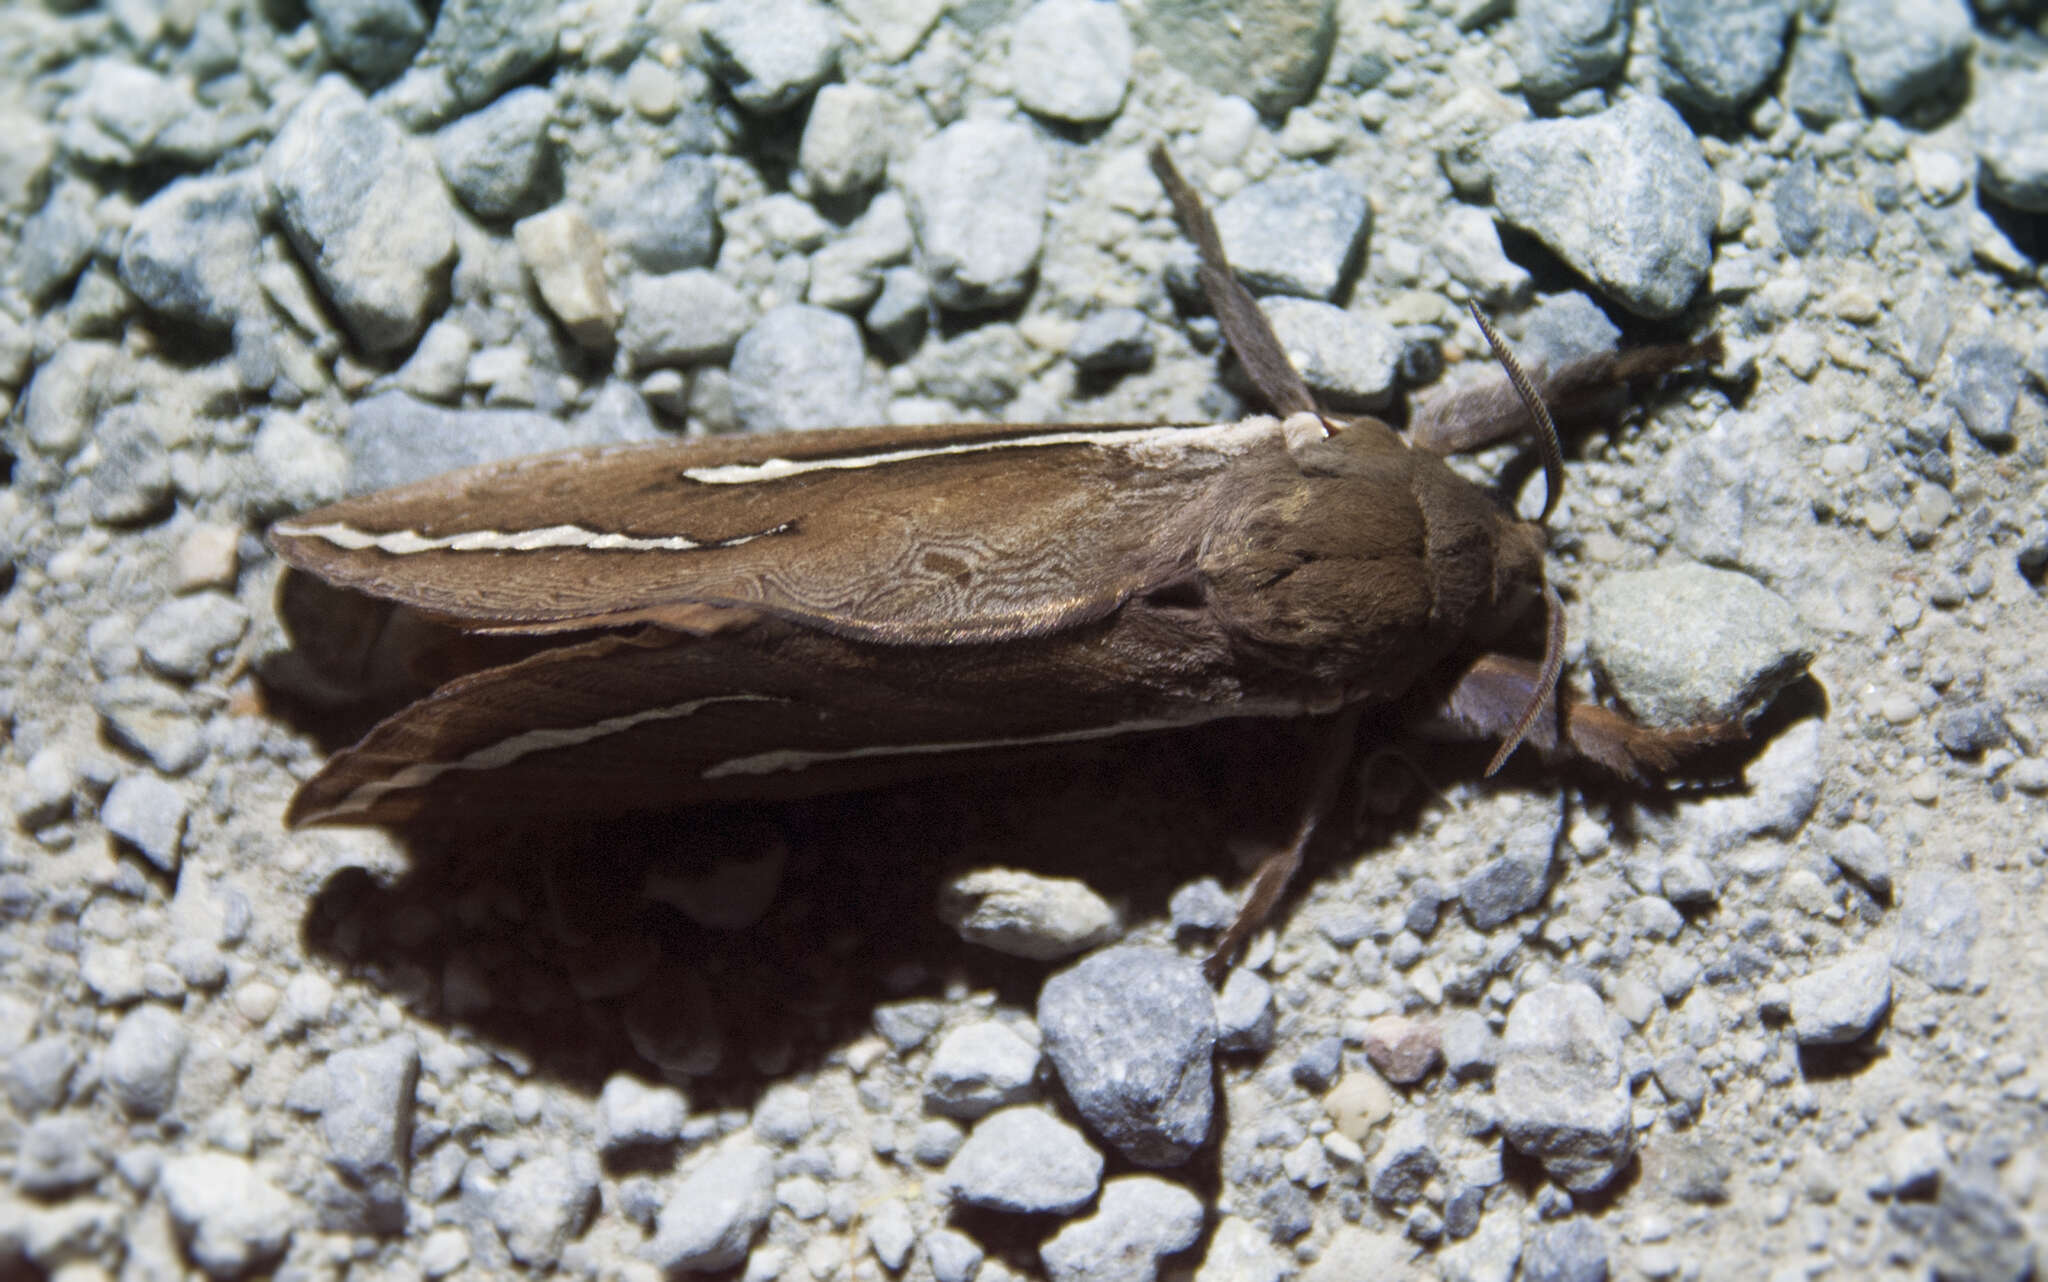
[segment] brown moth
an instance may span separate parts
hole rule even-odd
[[[270,543],[291,567],[481,636],[528,638],[524,657],[467,672],[383,721],[301,787],[286,814],[290,824],[402,824],[426,817],[667,808],[700,802],[793,797],[878,786],[999,753],[1246,717],[1327,717],[1330,742],[1294,843],[1267,860],[1214,961],[1225,962],[1273,906],[1346,772],[1361,709],[1416,695],[1474,735],[1501,737],[1494,768],[1521,742],[1636,777],[1728,729],[1650,730],[1595,704],[1555,705],[1563,618],[1544,577],[1545,532],[1451,470],[1440,457],[1540,426],[1552,502],[1563,474],[1545,402],[1570,419],[1597,413],[1614,387],[1711,357],[1712,343],[1592,357],[1528,381],[1480,317],[1509,377],[1420,406],[1405,439],[1379,420],[1322,415],[1252,297],[1230,272],[1214,224],[1160,147],[1153,164],[1200,256],[1200,279],[1226,338],[1274,413],[1208,426],[958,425],[910,429],[884,427],[598,447],[480,466],[325,507],[273,527]],[[1489,651],[1538,602],[1546,603],[1546,657],[1539,663]]]

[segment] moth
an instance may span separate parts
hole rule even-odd
[[[1653,730],[1599,705],[1557,700],[1564,621],[1544,576],[1545,526],[1563,476],[1551,407],[1567,419],[1597,414],[1614,388],[1712,358],[1712,342],[1594,356],[1530,379],[1476,310],[1505,377],[1420,405],[1405,437],[1379,420],[1322,413],[1251,295],[1231,272],[1210,215],[1160,145],[1150,159],[1199,258],[1199,280],[1225,336],[1271,413],[1202,425],[876,427],[589,448],[480,466],[325,507],[273,526],[269,542],[290,567],[485,638],[524,638],[521,656],[464,673],[381,722],[298,789],[288,823],[400,825],[426,817],[652,809],[861,789],[921,776],[1006,752],[1251,717],[1321,717],[1328,732],[1293,841],[1266,859],[1214,962],[1223,965],[1274,906],[1346,774],[1363,709],[1415,698],[1471,735],[1500,738],[1493,770],[1522,742],[1631,777],[1665,769],[1727,726]],[[1550,498],[1533,522],[1448,468],[1442,456],[1519,435],[1536,425]],[[1495,652],[1534,611],[1545,620],[1540,661]]]

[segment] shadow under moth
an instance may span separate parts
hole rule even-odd
[[[664,809],[701,802],[797,797],[878,786],[1025,749],[1251,717],[1320,717],[1329,727],[1294,839],[1260,866],[1243,910],[1211,958],[1214,973],[1271,911],[1357,755],[1361,711],[1400,700],[1500,746],[1491,770],[1521,743],[1633,777],[1669,768],[1690,748],[1734,734],[1731,726],[1652,730],[1602,706],[1557,698],[1563,614],[1544,577],[1545,525],[1521,519],[1442,459],[1537,428],[1553,504],[1563,475],[1552,416],[1578,420],[1603,412],[1615,387],[1713,358],[1714,342],[1601,354],[1527,377],[1476,309],[1503,376],[1421,403],[1405,437],[1376,419],[1321,413],[1252,296],[1229,270],[1214,223],[1160,146],[1151,161],[1199,255],[1199,280],[1227,341],[1272,413],[1208,426],[964,425],[862,428],[599,447],[489,464],[338,503],[273,526],[270,543],[291,567],[481,637],[524,638],[519,657],[465,672],[381,722],[298,789],[289,824],[402,824],[425,818]],[[1540,662],[1493,652],[1539,605],[1546,625]]]

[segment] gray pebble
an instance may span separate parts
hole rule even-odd
[[[649,1086],[630,1074],[615,1074],[606,1081],[598,1099],[599,1147],[605,1154],[674,1143],[680,1133],[687,1114],[687,1104],[680,1092],[669,1086]]]
[[[724,361],[757,318],[752,304],[722,277],[706,269],[689,269],[661,275],[634,275],[621,287],[623,316],[618,335],[619,344],[637,370]]]
[[[873,86],[854,84],[828,84],[819,89],[812,103],[799,145],[798,164],[813,194],[837,199],[869,190],[882,181],[889,157],[891,99]]]
[[[1220,931],[1229,925],[1238,911],[1237,901],[1213,878],[1203,878],[1180,887],[1169,901],[1169,913],[1176,932],[1197,931]]]
[[[44,896],[42,889],[25,874],[17,872],[0,873],[0,922],[21,922],[31,919],[40,909]]]
[[[1815,652],[1812,635],[1790,603],[1744,574],[1696,564],[1606,576],[1592,589],[1587,649],[1624,706],[1651,726],[1678,726],[1733,720],[1757,709],[1805,671]]]
[[[877,1032],[899,1054],[905,1053],[923,1044],[944,1021],[946,1013],[944,1004],[934,1000],[914,999],[882,1004],[875,1009],[872,1021]]]
[[[265,201],[263,192],[244,175],[222,178],[180,178],[162,189],[137,209],[122,244],[118,267],[121,283],[145,305],[168,316],[216,332],[226,332],[240,315],[261,302],[249,265],[257,259]]]
[[[1115,909],[1081,882],[1070,879],[1050,877],[1009,869],[975,869],[946,881],[939,891],[937,915],[969,942],[1011,955],[1044,961],[1067,957],[1113,939],[1121,928]]]
[[[929,1166],[942,1166],[951,1160],[965,1141],[965,1132],[958,1124],[948,1119],[936,1118],[920,1123],[912,1135],[911,1154],[919,1162]]]
[[[843,38],[834,12],[810,0],[717,0],[703,18],[702,37],[711,68],[743,107],[757,113],[780,112],[796,105],[830,77],[837,64]]]
[[[1898,968],[1943,991],[1957,991],[1971,983],[1971,952],[1981,927],[1982,916],[1979,903],[1967,880],[1960,873],[1940,868],[1930,868],[1910,873],[1904,881],[1893,959]]]
[[[1115,1178],[1105,1183],[1094,1215],[1066,1224],[1040,1247],[1040,1257],[1054,1282],[1153,1282],[1159,1258],[1189,1249],[1199,1237],[1205,1220],[1203,1203],[1184,1187],[1153,1176],[1135,1175]]]
[[[1018,102],[1032,113],[1057,120],[1086,124],[1107,121],[1119,111],[1129,84],[1134,43],[1127,20],[1118,6],[1094,0],[1039,0],[1017,20],[1010,37],[1010,72]]]
[[[531,411],[503,409],[452,409],[434,405],[394,390],[356,402],[351,407],[344,445],[349,462],[348,489],[357,494],[422,479],[456,468],[516,456],[609,441],[589,437],[559,418]],[[653,432],[651,426],[620,424],[621,430]]]
[[[2037,1252],[2028,1228],[2002,1188],[1998,1170],[1985,1160],[1964,1160],[1940,1182],[1931,1229],[1932,1276],[1942,1282],[2023,1282],[2036,1273]]]
[[[1132,6],[1132,20],[1139,43],[1155,50],[1172,65],[1217,93],[1242,96],[1269,118],[1278,119],[1314,94],[1329,64],[1337,34],[1335,0],[1240,0],[1226,8],[1206,0],[1144,0]]]
[[[34,751],[25,764],[21,778],[9,800],[9,806],[21,828],[33,832],[60,822],[71,816],[79,781],[77,765],[71,753],[61,746],[51,745]]]
[[[425,39],[428,25],[414,0],[308,0],[307,8],[330,59],[372,82],[387,81],[405,69]]]
[[[937,1046],[926,1074],[925,1103],[930,1110],[950,1116],[972,1119],[1007,1105],[1022,1102],[1034,1093],[1035,1078],[1041,1056],[1038,1048],[998,1021],[984,1020],[952,1030]]]
[[[1518,1150],[1540,1161],[1551,1178],[1572,1192],[1589,1192],[1605,1186],[1628,1162],[1634,1150],[1632,1103],[1622,1065],[1621,1043],[1603,1003],[1593,990],[1580,983],[1548,984],[1521,994],[1510,1010],[1494,1092],[1507,1138]]]
[[[1672,855],[1665,863],[1659,877],[1658,890],[1672,904],[1686,906],[1704,906],[1715,901],[1719,893],[1719,879],[1706,861],[1692,851],[1681,851]]]
[[[15,1182],[24,1192],[43,1197],[60,1195],[93,1183],[108,1169],[108,1158],[91,1118],[69,1112],[38,1119],[19,1132],[14,1167]]]
[[[81,446],[101,406],[112,401],[117,372],[124,366],[119,350],[106,342],[66,342],[36,368],[23,397],[22,426],[27,442],[41,454],[66,458]]]
[[[1851,71],[1864,97],[1879,110],[1892,115],[1907,110],[1923,99],[1956,85],[1974,40],[1969,13],[1962,0],[1840,0],[1834,11],[1834,28],[1849,59]]]
[[[1783,61],[1787,34],[1796,6],[1788,0],[1656,0],[1652,6],[1659,37],[1659,50],[1666,66],[1676,75],[1679,95],[1710,110],[1729,114],[1738,110],[1764,88]]]
[[[773,1087],[765,1094],[755,1108],[752,1125],[757,1135],[774,1143],[786,1146],[795,1145],[811,1133],[818,1121],[810,1092],[798,1086],[785,1083]]]
[[[1404,1111],[1387,1131],[1368,1168],[1368,1187],[1373,1199],[1391,1206],[1404,1206],[1421,1197],[1427,1184],[1437,1176],[1443,1164],[1430,1140],[1424,1118],[1419,1112]]]
[[[1319,1094],[1328,1090],[1336,1080],[1342,1069],[1343,1038],[1333,1034],[1317,1039],[1302,1051],[1290,1068],[1290,1075],[1297,1084],[1310,1093]]]
[[[410,1036],[395,1036],[373,1046],[337,1051],[324,1060],[325,1094],[320,1123],[328,1164],[358,1185],[393,1184],[402,1177],[412,1121],[414,1087],[419,1074],[419,1054]]]
[[[1541,903],[1549,887],[1552,859],[1550,848],[1532,840],[1517,842],[1518,848],[1485,863],[1459,883],[1458,895],[1475,929],[1493,930]]]
[[[434,153],[441,173],[462,203],[478,216],[488,219],[512,219],[547,205],[554,171],[546,130],[555,112],[554,94],[533,85],[513,90],[488,106],[444,126],[434,138]]]
[[[1818,200],[1816,168],[1811,158],[1803,157],[1796,161],[1771,185],[1770,198],[1780,240],[1794,254],[1806,254],[1819,242],[1822,228]]]
[[[169,1107],[176,1092],[180,1067],[188,1045],[189,1035],[175,1014],[158,1005],[141,1005],[127,1013],[117,1025],[102,1059],[103,1078],[123,1112],[132,1117],[145,1118],[158,1116]]]
[[[1513,46],[1524,93],[1533,101],[1546,104],[1558,102],[1583,89],[1606,83],[1623,68],[1631,29],[1630,6],[1617,0],[1525,0],[1517,5]]]
[[[100,416],[92,432],[99,454],[88,482],[88,508],[95,522],[112,526],[128,526],[149,523],[169,513],[174,491],[170,455],[150,422],[151,414],[142,405],[131,403],[113,407]]]
[[[649,178],[604,189],[591,208],[591,218],[613,248],[622,252],[642,270],[652,273],[667,273],[714,263],[722,239],[717,202],[717,172],[712,162],[702,155],[682,154],[666,160]]]
[[[0,1080],[15,1111],[26,1118],[58,1108],[65,1102],[73,1074],[79,1066],[80,1056],[76,1043],[68,1035],[57,1033],[28,1042],[7,1057],[0,1069]]]
[[[1329,301],[1358,268],[1371,227],[1371,209],[1365,190],[1356,180],[1335,171],[1320,169],[1250,184],[1217,206],[1215,220],[1234,272],[1255,292]],[[1191,248],[1179,247],[1186,263],[1193,263]]]
[[[280,1257],[289,1243],[299,1217],[294,1201],[245,1158],[219,1152],[202,1152],[165,1161],[158,1181],[164,1201],[193,1261],[214,1279],[237,1278]]]
[[[1091,1126],[1133,1162],[1152,1167],[1179,1164],[1207,1139],[1214,1107],[1211,1063],[1216,1034],[1215,999],[1196,966],[1174,954],[1151,948],[1121,947],[1101,951],[1047,980],[1036,1011],[1045,1049],[1068,1093]]]
[[[1500,1055],[1500,1041],[1483,1015],[1471,1010],[1457,1010],[1447,1015],[1441,1026],[1441,1041],[1446,1071],[1453,1080],[1467,1081],[1489,1079],[1495,1071]]]
[[[1608,1246],[1604,1233],[1596,1222],[1583,1217],[1575,1217],[1562,1222],[1542,1225],[1531,1235],[1524,1251],[1520,1276],[1524,1282],[1607,1282],[1609,1275]]]
[[[1846,55],[1832,38],[1824,32],[1808,29],[1799,32],[1785,76],[1785,101],[1804,124],[1813,129],[1824,129],[1837,121],[1857,119],[1862,112],[1858,90]]]
[[[554,1268],[568,1243],[582,1232],[597,1207],[598,1171],[586,1154],[579,1153],[568,1156],[551,1155],[528,1159],[514,1169],[492,1197],[491,1217],[512,1258],[534,1270]]]
[[[826,246],[813,256],[806,298],[811,304],[857,313],[874,302],[882,289],[885,270],[910,258],[914,243],[906,203],[895,191],[879,193],[846,235]]]
[[[955,1230],[942,1228],[927,1232],[921,1240],[936,1282],[973,1282],[984,1258],[984,1252],[973,1239]]]
[[[202,113],[189,85],[184,80],[161,75],[124,57],[106,57],[89,62],[84,84],[66,105],[62,138],[65,151],[94,165],[125,167],[152,160],[180,158],[178,142],[194,140],[177,125]]]
[[[1791,1017],[1795,1033],[1801,1045],[1833,1045],[1853,1041],[1867,1033],[1883,1016],[1891,1002],[1891,960],[1880,952],[1861,952],[1802,976],[1789,983]]]
[[[1261,304],[1288,357],[1323,403],[1337,409],[1375,409],[1389,402],[1397,374],[1402,347],[1400,337],[1386,324],[1324,302],[1301,298],[1270,297]]]
[[[932,304],[929,284],[922,272],[912,267],[896,267],[882,273],[880,293],[863,318],[864,327],[885,347],[899,355],[907,355],[917,347],[929,323]]]
[[[1962,344],[1952,356],[1953,384],[1945,398],[1956,410],[1972,436],[1989,450],[2005,450],[2014,444],[2013,418],[2021,388],[2026,379],[2024,359],[2019,351],[1994,339],[1975,339]]]
[[[264,155],[264,171],[276,194],[279,216],[296,250],[357,340],[374,353],[406,348],[417,338],[439,300],[446,267],[455,252],[453,212],[439,174],[394,125],[371,107],[353,87],[336,77],[327,77],[293,110]]]
[[[1069,349],[1069,357],[1078,369],[1093,374],[1119,373],[1149,368],[1155,360],[1149,321],[1144,313],[1133,308],[1107,308],[1093,313],[1077,328]]]
[[[1926,413],[1898,419],[1887,431],[1885,443],[1906,469],[1945,488],[1953,487],[1955,472],[1949,449],[1953,426],[1961,420],[1952,403],[1939,403]]]
[[[1689,1121],[1698,1117],[1709,1088],[1709,1082],[1696,1052],[1690,1047],[1680,1047],[1657,1058],[1651,1068],[1660,1089],[1673,1104],[1680,1121]]]
[[[1453,205],[1443,213],[1435,243],[1440,261],[1453,278],[1466,286],[1487,306],[1497,308],[1513,306],[1527,299],[1533,281],[1529,271],[1505,256],[1493,218],[1484,211],[1467,205]]]
[[[217,592],[201,592],[167,601],[147,614],[136,629],[135,638],[144,659],[155,673],[177,680],[192,681],[204,676],[231,654],[248,630],[249,614],[235,599]]]
[[[40,301],[74,279],[91,259],[99,234],[91,188],[80,182],[64,182],[22,225],[9,268],[21,291],[32,301]]]
[[[766,1148],[741,1136],[726,1141],[677,1185],[660,1213],[655,1237],[644,1250],[645,1257],[661,1269],[709,1272],[733,1267],[745,1259],[754,1238],[774,1208],[774,1173],[772,1153]]]
[[[869,1244],[878,1261],[891,1272],[900,1272],[906,1265],[917,1238],[909,1209],[900,1199],[890,1198],[869,1210],[863,1217],[862,1225]]]
[[[881,394],[868,378],[865,349],[857,325],[839,312],[798,304],[787,304],[769,311],[738,340],[729,366],[734,409],[746,431],[757,432],[813,428],[881,420]]]
[[[1271,984],[1253,971],[1240,967],[1231,971],[1215,1001],[1218,1050],[1234,1052],[1263,1052],[1271,1047],[1274,1037],[1276,1017]]]
[[[980,1121],[945,1169],[944,1180],[955,1200],[977,1207],[1021,1214],[1066,1214],[1093,1200],[1101,1178],[1103,1159],[1075,1129],[1038,1107],[1016,1106],[993,1113]]]
[[[181,847],[187,820],[187,807],[183,794],[174,786],[152,774],[132,774],[122,777],[108,793],[100,811],[101,822],[111,834],[139,850],[160,871],[175,876],[179,866]]]
[[[979,310],[1009,305],[1027,293],[1042,248],[1051,162],[1043,146],[1028,126],[1000,121],[970,120],[957,123],[919,144],[904,167],[901,180],[918,246],[921,266],[938,306],[951,310]]]
[[[1978,85],[1970,111],[1970,123],[1983,186],[1989,195],[2017,209],[2035,213],[2048,212],[2048,149],[2042,145],[2040,121],[2048,118],[2048,70],[2036,70],[1987,78]]]
[[[491,101],[549,61],[556,53],[558,10],[552,0],[445,0],[439,7],[423,58],[445,69],[449,85],[460,104],[472,107]]]
[[[1933,719],[1936,740],[1952,755],[1965,758],[1974,758],[2005,743],[2009,735],[2000,706],[1995,701],[1984,699],[1966,699],[1946,705]]]
[[[1888,844],[1870,826],[1860,823],[1849,823],[1834,835],[1828,846],[1828,854],[1841,869],[1880,897],[1889,898],[1893,884],[1894,857]]]
[[[1640,315],[1658,319],[1675,314],[1694,297],[1712,260],[1711,239],[1719,205],[1718,185],[1696,139],[1676,112],[1656,98],[1633,98],[1594,117],[1513,124],[1495,133],[1483,148],[1498,210],[1508,222],[1534,235],[1616,301]]]

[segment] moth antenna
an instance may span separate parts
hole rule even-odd
[[[1182,231],[1195,244],[1200,264],[1198,275],[1205,295],[1224,332],[1225,338],[1274,414],[1284,417],[1303,412],[1321,415],[1304,380],[1288,358],[1262,309],[1229,265],[1215,223],[1197,193],[1180,174],[1163,143],[1155,142],[1149,153],[1149,163],[1167,193]],[[1336,430],[1324,419],[1326,432]]]
[[[1543,508],[1537,519],[1539,523],[1546,522],[1562,494],[1564,477],[1561,448],[1555,423],[1547,406],[1520,364],[1476,303],[1468,303],[1470,311],[1517,394],[1537,427],[1537,440],[1546,477],[1546,492]]]
[[[1550,708],[1562,670],[1565,628],[1562,604],[1554,588],[1546,583],[1543,590],[1546,613],[1546,643],[1542,664],[1534,690],[1510,733],[1490,761],[1484,773],[1489,779],[1501,769],[1512,754],[1523,742],[1539,719]]]

